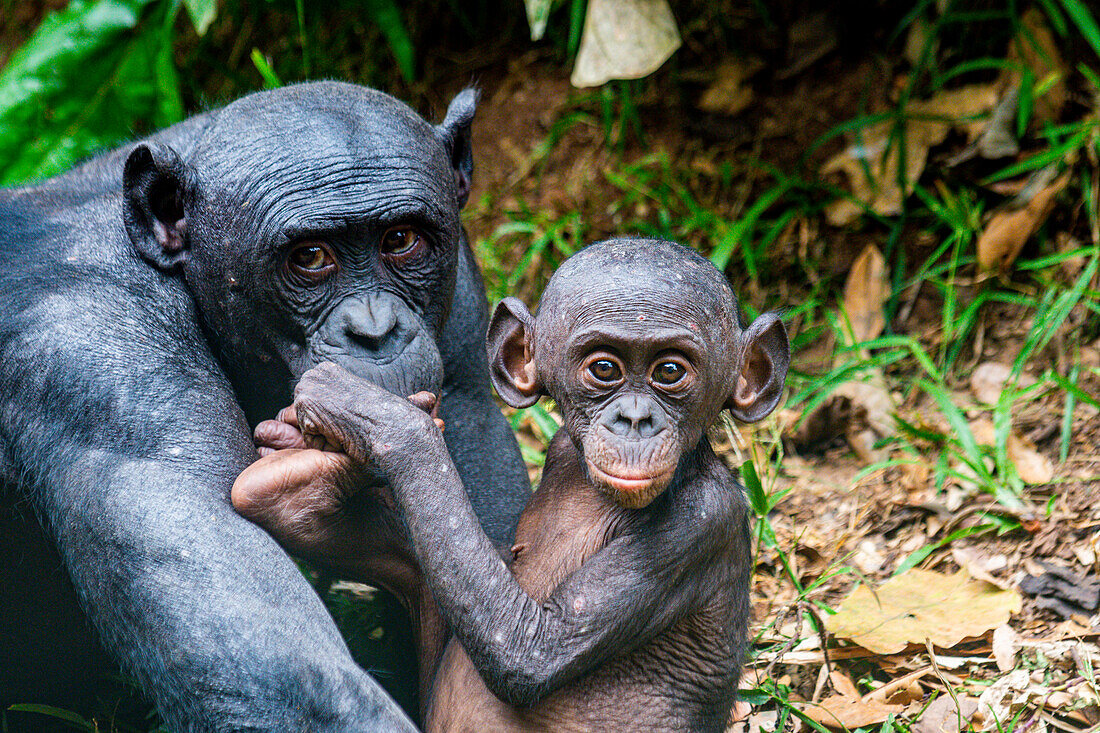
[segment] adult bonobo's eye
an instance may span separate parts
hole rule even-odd
[[[667,391],[676,391],[687,388],[692,380],[693,373],[689,362],[679,355],[663,355],[656,360],[650,375],[651,382],[656,386]]]
[[[317,242],[306,242],[293,248],[287,258],[288,267],[294,272],[310,279],[318,281],[327,278],[336,271],[336,258],[331,251],[325,244]]]
[[[388,229],[382,236],[380,243],[380,252],[387,261],[398,263],[405,261],[420,253],[426,243],[426,238],[420,231],[413,227],[406,225],[400,225]]]

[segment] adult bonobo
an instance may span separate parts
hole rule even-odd
[[[0,192],[0,462],[4,480],[0,569],[0,703],[33,702],[70,692],[89,663],[61,645],[81,635],[70,603],[78,595],[102,642],[153,697],[172,730],[332,730],[401,729],[408,719],[353,660],[323,606],[293,562],[266,533],[234,512],[228,497],[233,479],[256,458],[250,428],[289,402],[296,379],[314,363],[329,359],[399,394],[440,390],[448,443],[487,533],[498,543],[507,543],[526,497],[526,476],[512,436],[490,397],[484,343],[486,306],[483,288],[459,221],[472,173],[469,127],[477,98],[471,90],[457,95],[437,128],[388,95],[351,85],[325,82],[255,94],[108,154],[40,185]],[[54,547],[77,593],[61,585]],[[50,541],[45,543],[29,509],[40,516]]]

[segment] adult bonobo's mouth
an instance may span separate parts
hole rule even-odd
[[[443,362],[434,335],[420,317],[409,309],[401,300],[384,293],[372,293],[345,299],[328,317],[310,339],[309,354],[310,366],[326,361],[335,362],[349,371],[397,395],[406,396],[423,391],[439,394],[443,378]]]

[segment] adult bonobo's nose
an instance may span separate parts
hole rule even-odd
[[[654,405],[652,400],[646,397],[635,395],[621,396],[605,408],[599,420],[600,424],[616,435],[622,437],[646,439],[654,437],[668,427],[668,422],[663,412]]]
[[[326,324],[329,331],[326,339],[330,342],[342,342],[349,356],[368,359],[378,362],[385,362],[399,355],[416,335],[417,327],[414,316],[401,302],[386,294],[373,293],[346,299],[329,317]]]

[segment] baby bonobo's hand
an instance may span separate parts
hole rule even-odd
[[[279,412],[277,419],[261,422],[255,430],[255,440],[260,458],[239,476],[232,489],[232,503],[241,514],[262,526],[289,551],[354,573],[362,561],[364,549],[378,540],[381,506],[392,506],[392,501],[369,462],[348,455],[334,433],[316,429],[302,433],[297,407],[293,405]],[[437,410],[435,395],[422,391],[405,399],[390,397],[422,417]],[[318,393],[314,403],[323,415],[329,410],[339,413],[341,406],[327,403]],[[347,389],[363,389],[363,383],[347,384]],[[326,425],[325,418],[307,424]],[[435,417],[434,423],[442,430],[442,421]]]
[[[360,464],[370,464],[383,476],[393,476],[394,472],[419,465],[426,453],[434,453],[445,449],[440,430],[442,422],[433,418],[437,400],[429,393],[421,392],[407,399],[396,396],[332,363],[324,363],[312,369],[301,378],[295,390],[295,415],[306,441],[319,440],[337,447]]]

